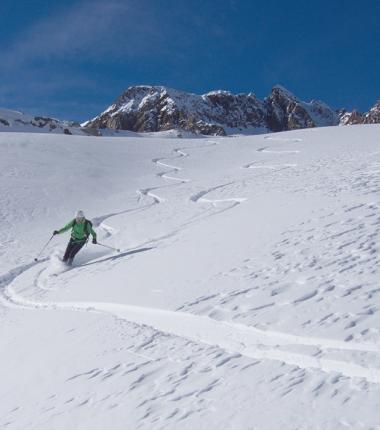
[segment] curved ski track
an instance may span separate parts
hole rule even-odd
[[[40,310],[65,310],[104,313],[141,325],[149,326],[161,332],[185,338],[195,342],[218,347],[248,357],[260,360],[274,360],[305,369],[315,369],[327,372],[336,372],[350,378],[361,378],[372,383],[380,384],[380,369],[371,368],[341,360],[334,360],[321,357],[321,353],[326,350],[353,351],[376,354],[380,353],[379,345],[369,343],[358,343],[318,338],[305,337],[270,331],[261,330],[253,327],[230,322],[218,321],[206,316],[200,316],[179,311],[171,311],[111,303],[95,302],[41,302],[29,300],[19,295],[15,284],[27,276],[33,275],[33,284],[37,285],[42,272],[37,266],[49,260],[45,258],[39,261],[18,266],[0,277],[0,303],[9,308]],[[139,189],[137,195],[150,197],[154,202],[143,207],[101,216],[95,219],[95,224],[99,226],[107,218],[129,212],[147,209],[153,205],[163,203],[164,199],[150,192],[162,187]],[[227,183],[200,192],[190,197],[190,201],[210,203],[214,205],[220,202],[232,202],[231,208],[241,203],[244,199],[211,200],[203,198],[206,194],[232,184]],[[171,169],[156,175],[164,179],[175,181],[177,185],[190,181],[169,176],[168,173],[177,173],[182,169],[162,162],[163,158],[151,160],[156,164]],[[318,352],[313,354],[289,352],[282,349],[293,345],[312,346],[317,348]],[[190,156],[182,148],[174,150],[178,158]],[[149,242],[159,241],[172,234],[169,234]],[[258,152],[278,152],[261,148]],[[107,232],[112,236],[112,227]],[[294,153],[300,151],[288,151]],[[31,279],[25,279],[27,283]]]

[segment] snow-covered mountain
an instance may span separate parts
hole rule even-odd
[[[367,113],[361,113],[355,110],[349,112],[344,109],[336,111],[321,101],[315,100],[304,102],[282,86],[276,85],[264,100],[260,100],[253,93],[245,94],[235,94],[225,91],[213,91],[203,95],[198,95],[160,86],[134,86],[127,89],[114,103],[98,116],[82,124],[45,117],[26,115],[22,113],[0,108],[0,131],[45,132],[96,136],[127,136],[133,133],[165,133],[170,132],[175,135],[217,135],[222,136],[238,134],[250,135],[299,129],[341,125],[366,124],[380,123],[380,100]]]
[[[318,100],[313,100],[307,103],[300,100],[289,91],[280,86],[276,86],[272,90],[271,94],[264,101],[267,111],[267,128],[271,131],[284,131],[298,129],[339,125],[339,118],[337,113],[324,103]]]
[[[198,95],[179,91],[160,86],[137,86],[129,88],[103,113],[82,125],[85,127],[130,130],[138,132],[150,132],[174,129],[178,129],[202,134],[223,135],[234,133],[256,134],[271,131],[280,131],[313,127],[339,125],[339,115],[332,109],[322,102],[314,100],[308,103],[301,101],[283,87],[279,86],[274,87],[270,95],[262,101],[257,98],[253,93],[236,95],[225,91],[213,91],[203,95]]]
[[[349,112],[342,110],[341,115],[341,124],[344,125],[367,124],[373,124],[380,123],[380,101],[378,101],[369,111],[365,113],[361,113],[356,110]]]
[[[380,125],[360,125],[353,127],[328,127],[254,136],[221,137],[189,139],[137,137],[102,138],[28,133],[0,133],[0,428],[8,430],[126,430],[194,430],[374,430],[379,428],[380,388],[380,156],[379,147]],[[83,209],[94,225],[100,246],[88,242],[69,269],[60,262],[70,234],[54,236],[38,259],[34,261],[55,230],[71,220],[76,209]],[[102,245],[122,249],[116,253]]]
[[[39,116],[32,116],[16,111],[0,108],[0,131],[24,132],[31,133],[35,132],[38,133],[56,133],[61,134],[61,133],[70,135],[74,134],[83,135],[87,135],[91,134],[91,129],[84,129],[79,125],[81,124],[68,121],[63,121],[47,117]]]

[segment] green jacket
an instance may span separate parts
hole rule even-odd
[[[86,240],[91,233],[92,237],[96,239],[96,233],[93,229],[91,223],[87,220],[81,223],[79,223],[74,219],[73,219],[61,229],[57,231],[60,234],[67,231],[67,230],[72,229],[71,234],[71,238],[75,241],[80,242]]]

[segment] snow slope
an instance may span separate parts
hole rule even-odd
[[[380,429],[380,315],[379,310],[380,166],[379,125],[349,127],[330,127],[248,137],[201,139],[123,137],[102,139],[59,135],[2,133],[0,137],[0,321],[0,428],[13,429],[139,429],[329,429]],[[64,251],[67,235],[54,238],[39,262],[32,261],[54,229],[62,226],[79,207],[92,219],[101,243],[122,249],[119,254],[90,243],[78,256],[72,269],[68,271],[57,258]]]

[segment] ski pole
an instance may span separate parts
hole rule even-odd
[[[120,249],[115,248],[107,245],[102,244],[98,242],[97,241],[97,245],[103,246],[104,247],[115,251],[120,252]]]
[[[38,260],[38,259],[42,253],[48,245],[53,238],[54,236],[53,234],[50,239],[48,241],[43,247],[37,256],[37,257],[33,260],[37,262]]]

